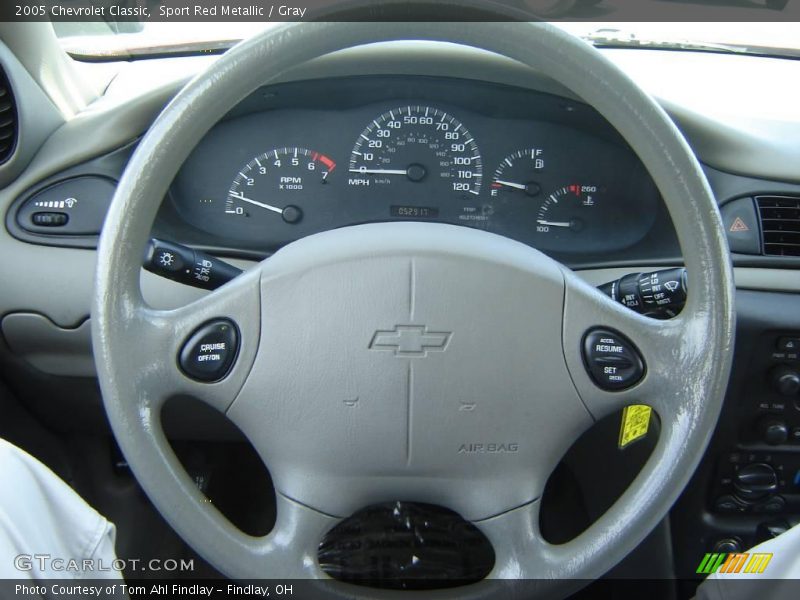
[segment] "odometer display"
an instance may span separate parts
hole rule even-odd
[[[348,184],[358,186],[401,188],[411,193],[421,185],[436,193],[461,196],[479,195],[482,182],[482,160],[476,141],[462,123],[444,111],[429,106],[410,105],[385,112],[368,124],[357,139],[350,156]]]
[[[390,216],[394,218],[405,219],[416,219],[420,220],[435,219],[439,217],[439,209],[435,207],[413,206],[404,206],[392,205],[390,208]]]

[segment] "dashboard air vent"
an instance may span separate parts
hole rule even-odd
[[[768,196],[764,195],[756,197],[763,233],[763,251],[765,255],[776,256],[800,256],[800,197],[786,196]]]
[[[13,93],[8,79],[4,71],[0,67],[0,164],[4,163],[11,157],[15,150],[18,134],[18,127],[17,112]]]

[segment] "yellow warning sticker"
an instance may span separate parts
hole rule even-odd
[[[632,443],[646,436],[648,432],[652,408],[644,405],[632,405],[624,408],[622,415],[621,425],[618,445],[620,449],[623,449]]]

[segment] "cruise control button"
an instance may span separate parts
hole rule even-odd
[[[600,329],[589,331],[585,338],[583,351],[585,364],[590,375],[596,384],[604,390],[613,391],[627,388],[638,382],[644,374],[645,366],[638,350],[628,339],[621,335],[611,331]]]
[[[605,366],[606,365],[613,365],[618,367],[624,369],[630,368],[633,364],[630,360],[623,356],[602,356],[595,359],[595,363]]]
[[[184,345],[179,358],[180,367],[190,377],[201,382],[214,382],[223,379],[229,372],[235,360],[239,346],[239,337],[238,330],[232,321],[225,319],[217,319],[203,325],[191,335]]]

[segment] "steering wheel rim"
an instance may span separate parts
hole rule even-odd
[[[557,587],[559,581],[598,578],[630,552],[665,515],[692,474],[713,432],[727,385],[734,334],[733,287],[728,250],[716,204],[697,160],[666,113],[609,61],[588,45],[546,24],[304,23],[280,27],[237,45],[183,89],[157,119],[136,150],[118,186],[98,247],[97,288],[92,318],[94,349],[105,406],[115,435],[140,484],[165,518],[188,543],[223,573],[235,578],[323,578],[316,560],[316,541],[337,522],[347,501],[331,510],[305,502],[304,488],[288,475],[276,477],[278,519],[274,531],[262,539],[244,535],[208,504],[175,458],[159,425],[159,408],[170,394],[194,394],[246,425],[257,402],[240,400],[262,368],[267,300],[293,289],[291,285],[320,263],[314,256],[334,256],[341,264],[362,264],[364,256],[354,250],[353,240],[378,246],[382,257],[430,256],[438,277],[448,270],[444,256],[487,259],[487,273],[500,272],[509,285],[522,272],[561,298],[560,353],[552,353],[568,376],[558,394],[573,393],[568,431],[576,435],[594,420],[631,403],[651,404],[663,419],[661,437],[646,467],[612,508],[576,539],[558,546],[544,542],[538,532],[538,497],[500,511],[478,510],[469,515],[495,546],[497,562],[489,578],[542,579]],[[365,44],[405,39],[453,42],[501,54],[536,69],[570,89],[599,112],[622,134],[650,172],[669,209],[692,281],[685,310],[671,321],[655,322],[616,305],[561,266],[533,249],[483,232],[433,224],[377,224],[325,233],[292,244],[208,297],[175,311],[156,311],[146,306],[139,289],[140,255],[159,205],[181,164],[211,126],[242,99],[295,65],[331,52]],[[181,375],[174,359],[184,339],[201,323],[220,315],[245,324],[236,365],[229,376],[216,384],[199,384]],[[637,345],[649,367],[645,378],[632,389],[614,393],[598,390],[585,372],[579,347],[587,330],[601,325],[622,332]],[[458,597],[484,597],[488,588],[478,584],[458,591]],[[557,444],[548,450],[552,456],[567,449]],[[543,361],[550,360],[541,348],[531,347]],[[457,502],[456,486],[443,495]],[[271,458],[254,442],[272,471]],[[525,488],[516,499],[537,490]],[[283,483],[300,493],[286,493]]]

